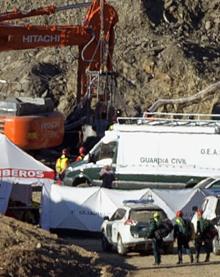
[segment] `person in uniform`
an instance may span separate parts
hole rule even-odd
[[[207,220],[203,218],[203,212],[201,209],[197,209],[196,213],[197,217],[197,224],[195,240],[196,259],[196,262],[199,263],[199,259],[202,246],[204,243],[204,247],[206,254],[206,256],[204,262],[209,262],[210,258],[210,254],[212,250],[212,239],[209,234],[210,228],[210,222]]]
[[[76,158],[75,161],[79,161],[83,160],[83,159],[85,156],[85,152],[86,152],[84,147],[82,145],[79,149],[79,154]]]
[[[191,221],[187,220],[183,218],[183,212],[180,210],[176,212],[176,217],[174,227],[174,239],[177,239],[178,259],[177,265],[178,264],[182,264],[183,262],[182,256],[183,254],[183,248],[185,249],[190,258],[190,262],[193,263],[193,261],[194,261],[192,252],[189,246],[189,243],[192,237],[192,227]]]
[[[103,167],[100,172],[100,179],[102,179],[102,184],[101,186],[105,188],[112,188],[112,184],[115,179],[115,175],[111,166],[109,165],[107,165]]]
[[[151,238],[152,238],[152,247],[154,258],[155,260],[154,265],[160,265],[161,261],[161,250],[163,246],[163,241],[162,237],[158,236],[158,232],[157,232],[160,228],[161,221],[159,212],[154,212],[153,217],[151,220],[149,227],[149,233],[148,237]]]
[[[67,150],[66,148],[62,150],[62,154],[61,155],[56,161],[55,169],[56,171],[56,179],[58,180],[62,180],[64,176],[66,168],[68,167],[69,163],[69,153],[68,148]]]

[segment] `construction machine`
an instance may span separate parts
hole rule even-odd
[[[109,82],[109,76],[113,75],[113,69],[112,58],[114,46],[114,27],[118,20],[118,16],[116,11],[106,0],[94,0],[90,3],[67,4],[59,7],[54,5],[51,5],[27,11],[22,11],[17,9],[0,14],[0,52],[4,51],[51,47],[78,46],[79,54],[77,76],[77,103],[79,103],[86,97],[89,99],[93,97],[98,101],[109,101],[112,97],[110,89],[105,87],[100,87],[103,78]],[[57,146],[61,144],[64,136],[64,118],[62,114],[53,110],[48,109],[47,105],[40,103],[41,108],[32,110],[28,104],[32,101],[20,99],[0,103],[0,113],[1,131],[8,136],[10,140],[23,149],[29,150],[47,148]],[[61,11],[84,7],[90,5],[82,25],[44,25],[18,24],[18,20],[35,16],[50,15],[55,13]],[[33,108],[37,104],[35,100],[31,104]],[[9,112],[11,104],[13,107],[13,112]],[[28,106],[29,113],[24,109]],[[47,106],[42,112],[42,106]],[[19,109],[24,112],[18,112]],[[107,91],[107,96],[104,92]]]

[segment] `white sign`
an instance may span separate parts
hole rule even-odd
[[[125,132],[120,134],[117,165],[117,172],[123,174],[128,174],[132,172],[132,174],[150,174],[173,175],[200,176],[220,175],[220,152],[219,135],[211,134],[188,134],[170,133],[130,132]]]

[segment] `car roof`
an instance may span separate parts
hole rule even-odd
[[[203,179],[194,186],[194,188],[206,188],[206,186],[207,186],[211,183],[215,181],[216,181],[220,180],[220,177],[219,176],[215,176],[213,177],[208,177],[204,179]]]
[[[210,199],[215,198],[219,200],[220,199],[220,195],[209,195],[204,198],[206,199]]]

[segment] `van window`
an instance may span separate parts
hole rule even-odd
[[[97,147],[93,153],[93,156],[96,161],[97,161],[110,158],[110,159],[114,159],[116,151],[117,142],[115,141],[114,141],[107,144],[102,143]]]

